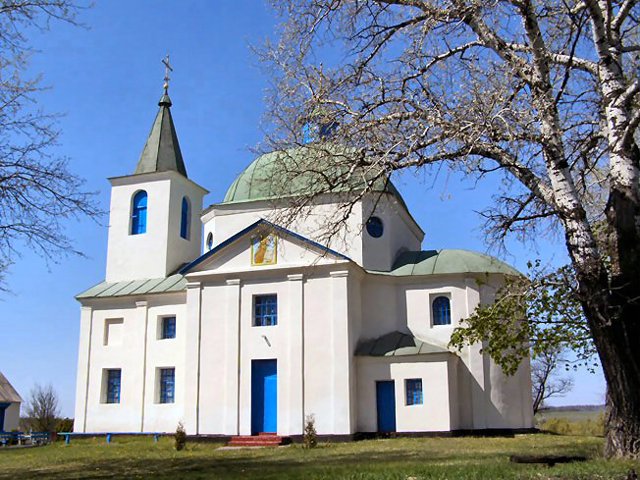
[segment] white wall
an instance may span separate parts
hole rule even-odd
[[[247,435],[251,433],[251,361],[262,359],[276,359],[278,363],[278,433],[284,435],[298,435],[302,433],[305,415],[313,414],[316,418],[318,433],[352,433],[350,394],[350,372],[344,366],[351,358],[347,333],[347,289],[342,287],[347,277],[331,275],[329,271],[306,278],[303,273],[272,271],[269,277],[217,280],[213,278],[203,281],[201,293],[202,303],[202,341],[198,432],[234,435]],[[276,294],[278,299],[278,325],[261,327],[253,325],[253,297],[261,294]],[[345,292],[341,301],[335,288]],[[189,426],[195,430],[195,422]]]
[[[164,172],[136,175],[111,179],[112,184],[107,258],[106,281],[111,282],[151,278],[162,278],[174,272],[179,266],[196,258],[201,250],[201,224],[199,218],[202,207],[202,199],[206,191],[177,172]],[[146,233],[131,235],[131,217],[133,196],[141,189],[147,192],[147,228]],[[180,235],[181,209],[182,199],[185,195],[189,198],[191,205],[191,218],[190,239],[183,239]]]
[[[404,251],[420,251],[424,234],[406,210],[398,202],[392,195],[383,195],[365,198],[361,204],[363,223],[367,221],[371,216],[376,216],[382,220],[383,226],[383,233],[381,237],[375,238],[369,235],[364,227],[361,239],[363,255],[362,266],[368,270],[385,271],[390,271],[397,256]]]
[[[74,430],[80,432],[174,432],[178,423],[183,418],[185,382],[184,356],[186,332],[186,310],[184,293],[175,294],[150,296],[147,300],[120,299],[100,302],[92,307],[85,306],[82,311]],[[157,369],[162,367],[175,368],[175,390],[176,402],[172,404],[158,404]],[[106,388],[104,371],[108,369],[121,369],[120,403],[110,404],[105,403]],[[158,334],[158,323],[162,317],[176,315],[176,339],[159,339]],[[105,327],[112,319],[122,319],[122,334],[113,337],[120,342],[106,341]]]
[[[5,409],[4,416],[4,429],[0,428],[0,429],[8,432],[19,429],[20,409],[20,403],[16,402],[11,404]]]
[[[363,432],[377,432],[376,381],[393,380],[395,388],[396,418],[396,431],[401,432],[433,432],[448,431],[452,428],[449,396],[450,386],[449,382],[450,354],[436,354],[427,356],[412,356],[396,358],[382,357],[358,357],[358,417],[357,430]],[[406,405],[405,383],[406,379],[422,379],[423,391],[423,405]]]
[[[338,232],[327,242],[325,236],[329,219],[335,219],[343,214],[339,208],[338,199],[329,197],[325,198],[291,220],[287,215],[286,205],[276,205],[268,201],[247,202],[239,204],[219,204],[214,206],[203,215],[205,243],[208,235],[212,231],[215,246],[258,220],[262,218],[273,222],[306,237],[329,247],[345,255],[366,269],[381,270],[389,270],[400,250],[419,250],[424,235],[405,209],[390,195],[377,196],[356,203],[350,215]],[[363,225],[375,207],[375,212],[384,222],[384,232],[381,238],[374,238],[365,233]],[[208,250],[205,244],[204,251]]]

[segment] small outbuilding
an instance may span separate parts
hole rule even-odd
[[[20,405],[22,401],[20,396],[4,375],[0,371],[0,432],[3,431],[8,432],[19,428],[20,410]]]

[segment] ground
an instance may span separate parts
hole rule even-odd
[[[45,447],[25,449],[0,449],[0,479],[30,478],[69,479],[147,478],[162,479],[238,479],[243,478],[278,479],[318,479],[322,478],[419,480],[424,479],[507,479],[515,478],[536,479],[593,479],[612,478],[625,479],[632,468],[640,472],[640,462],[620,461],[606,461],[601,457],[602,438],[533,434],[512,437],[478,438],[402,438],[345,443],[321,444],[314,450],[305,450],[299,445],[267,449],[219,449],[220,445],[188,443],[186,451],[175,452],[171,438],[163,438],[156,444],[149,438],[117,438],[108,446],[103,438],[76,440],[66,447],[62,441]],[[589,462],[553,466],[512,464],[508,457],[515,454],[587,455]]]

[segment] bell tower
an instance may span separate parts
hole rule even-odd
[[[159,102],[159,109],[134,173],[130,175],[110,178],[111,194],[106,276],[106,282],[163,278],[174,273],[184,264],[197,258],[201,250],[201,226],[200,217],[203,197],[209,192],[189,179],[181,152],[170,108],[172,104],[168,94],[169,65],[168,56],[163,61],[166,67],[164,92]]]

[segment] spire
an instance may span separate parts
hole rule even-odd
[[[173,70],[169,63],[168,55],[161,61],[165,65],[164,92],[158,104],[160,108],[157,114],[150,133],[139,160],[135,172],[137,174],[173,170],[187,177],[186,170],[180,149],[178,139],[170,110],[172,103],[168,94],[169,80],[169,72]]]

